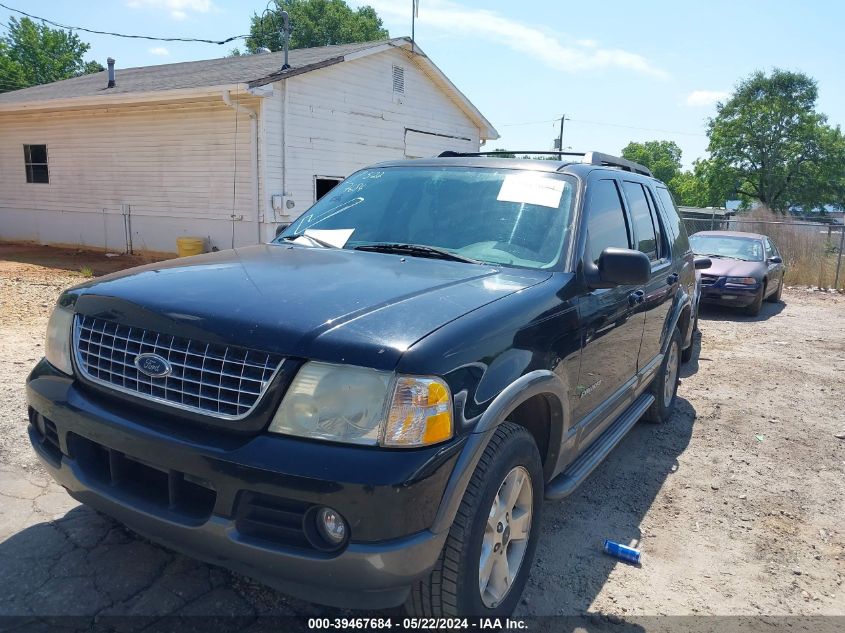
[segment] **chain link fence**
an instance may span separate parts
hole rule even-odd
[[[751,218],[719,217],[705,218],[684,216],[683,220],[690,235],[700,231],[719,230],[741,231],[766,235],[770,237],[780,252],[786,267],[786,285],[806,286],[830,289],[845,290],[845,264],[843,254],[845,246],[845,225],[820,223],[806,220],[778,220]]]

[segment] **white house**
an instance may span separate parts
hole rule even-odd
[[[445,150],[477,151],[484,141],[499,138],[492,125],[416,45],[412,53],[410,39],[400,38],[385,41],[293,50],[285,71],[282,52],[117,70],[110,88],[108,71],[0,94],[0,240],[24,240],[47,244],[84,245],[116,251],[135,250],[173,252],[178,236],[207,237],[209,247],[223,248],[271,240],[276,226],[296,218],[335,183],[360,167],[383,160],[431,156]]]

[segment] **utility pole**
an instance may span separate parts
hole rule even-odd
[[[561,156],[564,150],[563,142],[564,126],[565,120],[568,120],[564,113],[560,119],[560,127],[559,136],[556,144]]]

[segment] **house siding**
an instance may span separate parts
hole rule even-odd
[[[221,97],[205,97],[190,101],[158,103],[20,113],[0,113],[0,240],[29,240],[47,244],[76,244],[123,252],[126,247],[124,205],[130,205],[133,249],[173,252],[177,236],[207,236],[210,247],[226,248],[236,246],[271,240],[276,225],[294,220],[315,202],[315,176],[346,177],[363,166],[386,160],[435,155],[446,149],[478,151],[480,128],[404,50],[395,47],[273,83],[271,93],[231,95],[257,113],[258,156],[249,116],[225,105]],[[48,145],[50,184],[26,184],[22,145]],[[404,95],[393,92],[393,65],[404,67]],[[282,196],[281,208],[273,209],[272,196]]]
[[[278,83],[275,97],[281,105],[280,113],[286,144],[282,164],[287,163],[285,182],[287,196],[296,206],[278,220],[289,221],[307,210],[315,200],[314,176],[346,177],[358,169],[380,161],[434,155],[446,149],[478,151],[480,131],[476,125],[412,60],[409,52],[397,48],[307,73]],[[393,65],[404,67],[405,93],[399,94],[393,92]],[[441,135],[428,136],[424,154],[406,153],[406,149],[417,152],[420,145],[414,139],[421,131]],[[411,145],[406,147],[406,136]]]
[[[173,252],[176,237],[186,234],[211,238],[211,245],[221,248],[231,247],[233,223],[237,245],[257,242],[256,211],[250,117],[223,104],[222,99],[213,101],[0,115],[0,239],[102,247],[120,252],[125,249],[123,205],[129,205],[134,249]],[[50,184],[26,183],[22,144],[47,144]],[[243,104],[257,109],[259,101],[252,97]],[[234,214],[244,220],[232,223],[234,183]]]

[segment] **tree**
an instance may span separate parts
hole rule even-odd
[[[516,158],[516,155],[514,153],[510,152],[504,148],[496,148],[491,151],[498,152],[502,153],[495,155],[495,157],[502,158]]]
[[[27,18],[18,19],[10,18],[8,25],[8,35],[0,40],[0,93],[39,84],[48,83],[85,74],[102,71],[105,67],[94,61],[84,61],[83,56],[89,50],[90,46],[73,33],[62,29],[53,29],[43,24],[38,24]]]
[[[732,181],[735,194],[746,200],[756,200],[773,210],[784,212],[795,206],[802,206],[807,210],[837,201],[837,190],[841,191],[841,175],[845,167],[845,151],[841,131],[826,124],[826,116],[816,111],[818,92],[816,82],[804,73],[775,69],[768,75],[759,70],[739,83],[734,93],[726,102],[717,104],[717,115],[708,121],[709,151],[722,181]]]
[[[643,143],[631,142],[622,150],[622,157],[640,164],[650,169],[656,178],[668,184],[681,173],[682,165],[681,161],[682,149],[673,141],[648,141]]]
[[[291,32],[289,47],[293,49],[379,40],[389,38],[389,33],[382,25],[382,21],[371,6],[363,6],[353,11],[344,0],[275,0],[276,9],[264,15],[254,14],[251,19],[250,35],[246,41],[246,47],[250,54],[255,54],[261,46],[276,51],[283,49],[281,11],[285,10],[289,13]]]

